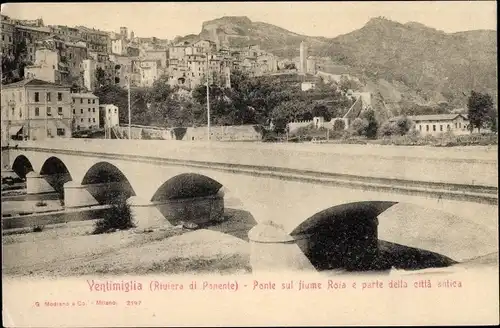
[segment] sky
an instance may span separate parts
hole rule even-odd
[[[198,34],[204,21],[215,19],[224,16],[246,16],[252,20],[273,24],[296,33],[312,36],[334,37],[361,28],[370,18],[380,16],[402,23],[413,21],[447,32],[454,32],[481,29],[496,30],[496,1],[469,1],[373,2],[252,2],[171,2],[77,3],[14,3],[2,5],[2,14],[21,19],[30,19],[43,18],[45,25],[63,25],[72,26],[81,25],[108,31],[119,31],[120,26],[127,26],[136,36],[172,39],[179,35]]]

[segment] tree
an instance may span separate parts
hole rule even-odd
[[[334,131],[343,131],[345,128],[345,124],[344,120],[341,120],[339,119],[334,121],[333,128]]]
[[[98,87],[105,85],[107,83],[106,78],[105,72],[101,67],[97,67],[95,74],[96,82]]]
[[[481,128],[486,123],[491,112],[494,111],[493,104],[493,99],[489,94],[485,93],[484,94],[479,92],[471,91],[471,94],[468,99],[468,116],[471,128],[477,128],[479,133]]]
[[[372,139],[376,137],[378,129],[378,123],[375,117],[375,113],[373,109],[368,109],[361,114],[361,117],[367,121],[367,125],[365,131],[365,133],[366,137]]]
[[[386,121],[381,127],[379,130],[379,134],[382,136],[391,136],[397,134],[397,129],[396,125],[392,122],[388,121]]]
[[[413,124],[413,123],[408,117],[404,116],[403,116],[399,118],[398,119],[395,123],[395,132],[399,134],[399,135],[403,135],[407,134],[410,130]]]
[[[358,117],[359,118],[355,118],[351,124],[351,125],[350,129],[357,135],[360,136],[364,135],[366,130],[368,126],[368,121],[365,119]]]

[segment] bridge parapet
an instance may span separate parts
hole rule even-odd
[[[244,166],[250,169],[254,168],[283,171],[292,170],[305,173],[335,174],[339,178],[356,176],[360,177],[383,178],[396,180],[456,184],[476,186],[498,187],[497,148],[490,147],[456,148],[383,146],[310,144],[276,144],[220,142],[199,142],[144,140],[108,140],[86,139],[70,139],[62,141],[38,141],[18,142],[17,147],[42,151],[63,152],[74,152],[83,156],[128,156],[152,160],[165,159],[181,164],[186,162],[223,165],[227,168],[238,166]]]

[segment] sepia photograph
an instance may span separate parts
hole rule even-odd
[[[497,7],[495,1],[387,1],[279,2],[178,2],[6,3],[1,6],[1,178],[3,321],[6,327],[157,326],[463,325],[499,323]]]

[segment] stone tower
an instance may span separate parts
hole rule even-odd
[[[302,74],[306,74],[307,72],[307,64],[308,50],[307,45],[303,40],[300,45],[300,55],[299,72]]]
[[[120,27],[120,36],[125,39],[129,38],[128,37],[128,31],[127,27]]]

